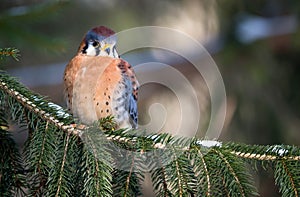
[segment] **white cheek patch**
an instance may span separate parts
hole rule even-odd
[[[97,54],[96,49],[91,45],[90,44],[86,50],[86,54],[90,56],[96,56]]]

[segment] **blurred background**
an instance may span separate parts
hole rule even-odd
[[[2,69],[19,78],[26,86],[35,91],[50,98],[53,102],[64,106],[62,79],[64,68],[68,61],[73,57],[84,34],[92,27],[100,25],[108,26],[117,32],[134,27],[150,25],[169,27],[182,31],[191,36],[205,46],[218,66],[224,81],[227,95],[227,114],[224,128],[219,139],[223,141],[232,141],[253,144],[287,144],[300,145],[300,35],[299,26],[300,0],[255,0],[251,1],[221,0],[166,0],[158,1],[136,0],[83,0],[63,1],[29,0],[2,0],[0,6],[0,47],[15,47],[21,51],[20,61],[7,60],[0,65]],[[158,92],[155,85],[146,86],[141,88],[139,108],[145,110],[153,98],[158,99],[170,104],[168,90]],[[195,80],[194,86],[199,90],[197,94],[201,111],[201,128],[204,127],[210,112],[210,104],[206,84]],[[259,178],[257,183],[259,187],[261,196],[279,196],[277,189],[274,185],[272,175],[266,175]],[[184,60],[178,61],[172,56],[165,56],[162,61],[172,64],[190,78],[197,77]],[[139,120],[147,122],[147,115],[141,116]],[[173,130],[171,124],[164,130]],[[188,50],[190,46],[180,45]]]

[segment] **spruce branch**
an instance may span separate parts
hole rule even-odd
[[[70,122],[74,121],[68,118],[72,116],[69,114],[59,106],[50,102],[45,101],[43,97],[34,94],[15,80],[3,72],[0,72],[0,89],[9,95],[28,110],[32,113],[37,115],[42,119],[51,123],[60,129],[68,133],[71,133],[75,135],[81,135],[82,131],[71,124],[65,125],[67,124],[63,121]],[[45,104],[48,104],[49,113],[42,109],[45,108]]]
[[[207,155],[207,150],[203,149],[196,145],[197,143],[196,139],[191,146],[195,147],[191,149],[190,159],[192,162],[193,168],[195,175],[197,178],[197,193],[201,195],[202,196],[208,196],[206,197],[212,196],[211,187],[211,179],[210,174],[208,168],[208,162],[205,157],[206,153]]]
[[[15,48],[0,48],[0,60],[2,60],[7,57],[11,57],[15,60],[17,61],[20,59],[18,59],[20,55],[19,52],[19,50]]]
[[[223,181],[224,185],[228,192],[231,188],[235,193],[233,195],[237,194],[242,196],[245,197],[246,195],[244,188],[241,183],[240,178],[237,173],[232,164],[222,153],[223,152],[214,149],[213,151],[217,154],[221,161],[224,162],[225,168],[223,169],[228,169],[228,174],[234,178],[235,182],[236,188],[233,189],[232,186],[229,190],[229,181],[228,183],[225,177],[224,177]],[[230,191],[229,194],[229,196],[233,196],[232,195],[232,194],[230,195]]]
[[[19,152],[16,147],[16,145],[12,138],[11,139],[11,135],[8,131],[0,129],[0,162],[0,191],[1,195],[5,196],[24,195],[25,193],[24,189],[26,186],[25,175],[22,161],[21,156]]]
[[[275,175],[274,173],[276,183],[279,187],[280,191],[283,195],[284,196],[299,196],[300,192],[300,173],[299,171],[300,163],[296,161],[290,161],[280,160],[276,162],[275,169]]]
[[[44,196],[71,196],[78,188],[74,187],[77,183],[74,182],[74,178],[77,177],[78,161],[78,156],[77,152],[80,152],[81,146],[78,146],[78,137],[74,135],[67,133],[63,132],[59,132],[56,136],[55,143],[55,147],[54,154],[52,160],[50,164],[50,168],[48,177],[46,185],[47,190]]]
[[[96,126],[85,131],[81,137],[83,143],[83,154],[82,158],[81,165],[82,166],[81,171],[83,171],[82,175],[84,183],[83,188],[83,196],[111,196],[113,192],[112,191],[112,183],[111,185],[112,177],[112,173],[113,169],[112,167],[113,163],[112,158],[108,151],[108,142],[102,132],[99,132],[99,128],[98,130]]]
[[[113,172],[113,177],[117,177],[113,179],[113,196],[121,196],[126,197],[133,196],[137,196],[141,195],[141,183],[144,179],[145,161],[143,157],[144,152],[142,151],[143,143],[141,143],[142,140],[138,142],[134,140],[129,140],[125,142],[123,141],[120,142],[116,141],[112,141],[111,148],[110,152],[113,157],[115,165],[115,169]],[[126,134],[123,131],[119,133],[123,133],[128,136],[129,137],[130,135],[128,133]],[[134,143],[127,143],[130,141],[134,141]],[[132,139],[137,137],[131,136]]]
[[[229,143],[223,146],[225,148],[233,154],[239,157],[246,159],[265,161],[275,161],[279,160],[296,161],[300,161],[300,152],[299,147],[288,145],[269,145],[265,146],[259,145],[250,145],[233,143]]]
[[[275,180],[283,196],[298,196],[300,189],[300,178],[299,167],[300,151],[299,147],[287,145],[271,145],[267,146],[249,145],[234,143],[223,143],[216,141],[174,137],[168,134],[153,134],[147,135],[140,131],[120,130],[115,130],[115,125],[112,117],[105,118],[91,126],[81,125],[75,125],[72,116],[59,106],[46,100],[42,97],[33,93],[5,73],[0,72],[0,101],[1,113],[10,114],[12,120],[26,126],[29,130],[29,138],[26,143],[25,149],[26,167],[28,171],[27,176],[29,187],[29,194],[33,195],[58,196],[136,196],[141,194],[141,182],[144,178],[145,168],[149,169],[156,194],[160,196],[246,196],[258,195],[253,185],[251,177],[245,166],[246,162],[268,162],[275,165]],[[0,127],[3,131],[8,128],[7,122],[1,121]],[[4,186],[2,180],[0,187]]]
[[[156,192],[157,196],[162,196],[166,197],[168,196],[172,196],[172,194],[168,187],[166,171],[165,167],[162,162],[162,159],[158,153],[157,155],[157,150],[154,154],[154,157],[152,161],[152,164],[150,168],[151,169],[150,171],[153,184],[154,188]],[[153,162],[154,160],[155,162],[154,164]]]
[[[64,175],[63,175],[66,159],[66,157],[68,149],[69,144],[70,134],[67,134],[65,141],[66,141],[64,147],[63,157],[61,162],[60,169],[59,177],[57,185],[58,185],[57,190],[55,197],[59,197],[60,195],[60,191],[62,183],[62,180]]]
[[[33,196],[41,195],[45,194],[44,193],[43,189],[46,184],[48,175],[49,175],[51,161],[54,155],[54,151],[51,151],[55,149],[54,138],[55,140],[55,133],[51,131],[56,130],[49,122],[44,122],[38,121],[35,126],[25,145],[24,152],[26,166],[28,170],[28,182],[32,181],[29,188],[29,194]]]

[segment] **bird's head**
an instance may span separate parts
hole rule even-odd
[[[118,58],[119,56],[116,50],[116,36],[114,31],[104,26],[99,26],[89,30],[82,41],[80,46],[79,49],[79,53],[85,54],[89,56],[107,56],[111,57]]]

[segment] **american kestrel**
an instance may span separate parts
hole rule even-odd
[[[116,48],[116,36],[114,31],[104,26],[100,26],[94,28],[87,32],[83,39],[75,56],[65,68],[64,81],[65,94],[68,108],[79,121],[84,124],[90,124],[99,119],[112,115],[119,128],[137,128],[137,120],[138,116],[137,107],[138,82],[131,65],[127,62],[119,57]]]

